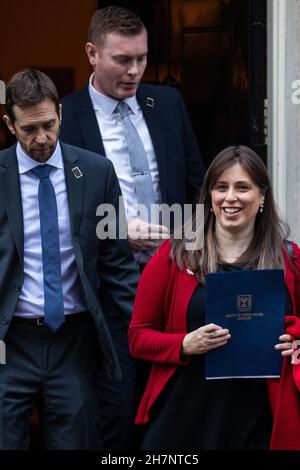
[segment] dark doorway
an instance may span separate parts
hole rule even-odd
[[[99,1],[99,7],[110,5],[118,5],[127,7],[136,12],[143,20],[149,32],[149,61],[144,80],[157,83],[166,83],[180,88],[186,101],[206,164],[225,146],[241,142],[252,147],[266,160],[266,148],[264,134],[264,101],[266,97],[266,0],[157,0],[151,1],[145,0]]]

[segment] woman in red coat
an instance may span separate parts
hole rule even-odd
[[[300,337],[300,321],[298,317],[300,310],[300,249],[292,243],[292,254],[288,253],[284,242],[288,231],[277,215],[268,174],[260,158],[249,148],[242,146],[225,148],[213,161],[207,172],[198,202],[204,204],[204,241],[201,249],[195,239],[193,249],[184,232],[180,240],[175,236],[163,244],[144,270],[138,289],[133,316],[129,330],[129,340],[132,356],[153,362],[149,378],[137,412],[136,424],[146,424],[142,445],[146,449],[300,449],[300,367],[294,351],[294,340]],[[212,272],[248,269],[285,269],[285,318],[286,328],[274,348],[284,357],[280,379],[248,379],[204,380],[204,358],[211,350],[224,347],[231,338],[230,332],[221,325],[205,324],[205,275]]]

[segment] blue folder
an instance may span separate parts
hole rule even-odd
[[[226,345],[210,351],[205,354],[206,379],[279,377],[282,363],[281,352],[274,349],[275,344],[279,343],[279,336],[284,334],[285,297],[284,276],[284,271],[280,269],[273,270],[243,270],[227,272],[211,273],[206,276],[205,306],[206,324],[213,323],[230,330],[231,338]]]

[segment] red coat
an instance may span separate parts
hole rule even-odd
[[[187,330],[187,309],[192,295],[198,284],[198,280],[184,269],[180,271],[175,263],[169,262],[170,242],[166,241],[145,268],[138,287],[132,320],[129,329],[129,343],[132,356],[153,362],[149,378],[137,412],[136,424],[146,423],[149,419],[149,411],[170,378],[175,372],[178,366],[188,362],[188,358],[183,362],[180,356],[182,342]],[[269,396],[273,415],[273,429],[270,449],[300,450],[300,365],[291,365],[291,358],[284,358],[280,379],[268,379]],[[296,339],[300,337],[300,248],[293,243],[294,257],[292,270],[289,257],[284,252],[285,270],[285,284],[291,296],[293,316],[286,316],[286,332],[292,335]]]

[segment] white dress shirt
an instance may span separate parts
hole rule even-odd
[[[94,74],[92,74],[89,84],[89,92],[95,112],[105,151],[106,157],[112,161],[118,178],[124,200],[127,221],[136,218],[138,214],[136,206],[137,202],[136,196],[134,190],[134,179],[131,175],[130,159],[119,113],[115,111],[119,101],[105,95],[96,90],[92,84],[93,82]],[[129,105],[129,117],[136,129],[144,146],[147,157],[152,180],[156,204],[161,204],[161,197],[159,176],[157,163],[151,138],[140,106],[135,96],[123,100]]]
[[[38,195],[39,178],[29,171],[41,164],[29,157],[18,143],[16,149],[19,172],[21,194],[23,214],[24,236],[24,281],[14,315],[29,318],[44,316],[44,297],[42,251],[41,240]],[[56,197],[58,216],[58,220],[61,260],[61,268],[63,288],[63,298],[65,315],[85,311],[86,307],[82,296],[72,243],[64,169],[61,149],[58,143],[54,152],[46,163],[54,167],[50,174],[50,179],[53,185]]]

